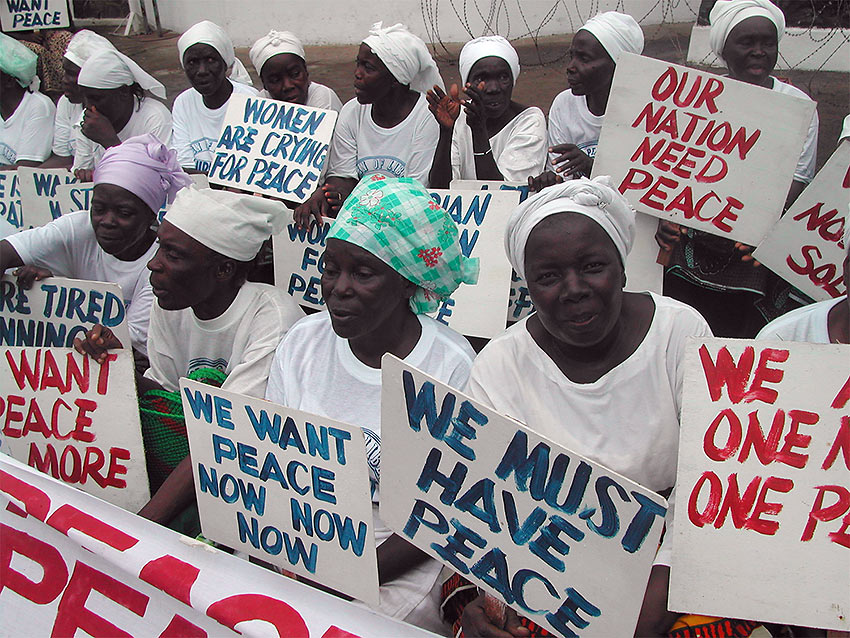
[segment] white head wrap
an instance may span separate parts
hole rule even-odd
[[[281,231],[289,218],[288,209],[281,201],[217,190],[190,187],[180,190],[164,219],[210,249],[238,261],[249,261],[256,256],[265,240]]]
[[[280,31],[272,30],[266,35],[257,40],[250,49],[249,54],[252,63],[258,74],[260,74],[263,66],[271,57],[280,54],[293,54],[301,58],[306,61],[304,49],[300,39],[292,33],[287,31]]]
[[[230,72],[229,77],[234,81],[251,86],[253,81],[242,63],[236,56],[232,41],[224,29],[211,21],[205,20],[190,27],[177,41],[181,67],[183,66],[183,58],[187,49],[196,44],[207,44],[216,50],[222,58]]]
[[[515,49],[510,42],[501,36],[486,36],[474,39],[466,43],[461,50],[458,64],[462,82],[466,83],[470,71],[477,61],[487,57],[497,57],[506,61],[511,69],[514,84],[520,73],[519,57]]]
[[[505,232],[505,250],[514,270],[521,276],[525,278],[525,248],[532,230],[544,219],[555,214],[570,212],[582,214],[596,221],[611,238],[624,264],[633,245],[635,236],[635,212],[624,197],[620,194],[609,176],[600,176],[593,179],[582,178],[551,186],[528,198],[514,210],[508,221]]]
[[[637,21],[630,15],[613,11],[598,13],[580,28],[591,33],[600,43],[612,59],[616,63],[621,53],[628,53],[641,54],[644,47],[644,36],[641,28]]]
[[[0,32],[0,70],[16,79],[19,85],[32,91],[37,91],[40,85],[40,81],[37,74],[37,66],[38,56],[26,46],[4,33]]]
[[[370,30],[370,35],[363,41],[385,65],[393,76],[403,85],[408,85],[413,90],[424,94],[435,85],[446,89],[437,67],[423,40],[411,33],[403,24],[396,24],[385,29],[382,22],[376,22]]]
[[[733,28],[745,19],[752,17],[765,17],[772,21],[776,27],[777,33],[777,41],[781,40],[785,30],[785,17],[781,10],[769,0],[718,0],[710,12],[709,19],[711,26],[709,37],[709,43],[712,50],[718,58],[723,59],[722,52],[728,37]]]
[[[81,68],[88,59],[93,55],[103,50],[114,50],[115,48],[109,40],[98,34],[92,31],[84,29],[76,33],[71,39],[63,56],[74,64]]]
[[[83,65],[77,81],[80,86],[97,89],[114,89],[137,83],[144,89],[163,99],[166,97],[165,86],[146,72],[135,62],[127,56],[114,49],[106,49],[93,54]]]

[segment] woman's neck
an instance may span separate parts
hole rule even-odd
[[[373,122],[383,128],[392,128],[405,120],[412,111],[419,98],[420,94],[401,84],[396,84],[383,99],[372,103],[371,111]]]
[[[229,99],[233,91],[233,85],[226,77],[214,94],[207,96],[208,95],[203,96],[203,102],[205,107],[211,110],[217,109],[224,105]]]
[[[27,90],[16,83],[10,83],[2,92],[2,98],[0,98],[0,113],[4,120],[8,120],[16,111],[24,97]]]
[[[382,358],[384,354],[390,353],[402,359],[410,354],[418,342],[422,331],[422,327],[420,321],[407,304],[403,304],[398,313],[393,313],[383,324],[366,334],[349,340],[349,344],[353,353],[359,361],[372,368],[380,368]]]
[[[586,99],[587,107],[592,114],[596,116],[601,116],[605,114],[610,93],[611,88],[611,84],[609,81],[604,87],[593,93],[587,94]]]

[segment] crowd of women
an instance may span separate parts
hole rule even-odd
[[[189,173],[208,170],[231,94],[258,95],[225,30],[207,20],[192,27],[178,39],[178,57],[191,86],[165,108],[163,85],[104,38],[86,30],[73,35],[63,55],[63,93],[56,104],[38,91],[35,54],[8,36],[0,34],[0,160],[8,170],[21,166],[67,167],[95,185],[90,208],[0,241],[0,272],[12,267],[23,287],[50,274],[120,283],[129,309],[132,344],[122,344],[108,329],[98,325],[75,346],[99,360],[109,348],[132,347],[139,363],[137,381],[153,497],[139,514],[189,534],[198,534],[191,470],[177,389],[183,375],[362,427],[372,486],[382,612],[436,632],[503,637],[541,635],[546,631],[510,611],[498,618],[488,611],[485,595],[389,530],[380,520],[381,358],[388,352],[557,442],[668,497],[675,485],[685,346],[688,337],[733,336],[850,344],[850,311],[846,297],[811,305],[751,258],[752,249],[666,222],[659,224],[657,243],[671,254],[664,294],[625,292],[624,264],[635,239],[635,213],[607,176],[589,179],[618,57],[643,51],[643,31],[631,15],[608,11],[591,18],[573,37],[566,67],[568,87],[554,99],[547,120],[540,108],[517,103],[511,94],[521,71],[517,52],[506,39],[492,35],[468,41],[458,58],[462,86],[445,86],[425,43],[401,25],[375,24],[357,52],[353,99],[343,105],[333,89],[311,80],[302,43],[290,32],[272,31],[252,45],[249,56],[263,84],[262,97],[340,111],[321,184],[307,201],[292,210],[276,200],[190,186]],[[447,188],[453,179],[525,181],[535,193],[514,210],[505,229],[505,250],[515,271],[526,279],[536,312],[489,342],[477,355],[465,338],[426,315],[459,286],[477,281],[479,263],[462,255],[453,219],[429,197],[427,188]],[[711,45],[734,79],[809,100],[804,93],[772,76],[785,26],[782,12],[768,0],[718,0],[711,14]],[[327,311],[305,317],[289,295],[269,285],[246,281],[264,242],[294,218],[300,225],[335,216],[328,234],[321,284]],[[636,635],[667,635],[679,616],[666,610],[670,552],[662,543],[648,583]],[[788,195],[789,205],[814,175],[818,121],[815,114]],[[758,623],[701,619],[713,636],[729,628],[747,636]],[[164,202],[173,202],[161,225],[154,222]],[[678,622],[680,635],[692,635],[694,622]],[[850,258],[846,258],[843,278],[850,279]],[[803,306],[764,326],[795,305]],[[843,243],[850,250],[847,223]]]

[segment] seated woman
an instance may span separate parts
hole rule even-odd
[[[800,304],[789,298],[790,287],[751,259],[751,247],[661,220],[656,238],[661,247],[670,252],[669,267],[665,273],[664,293],[691,305],[703,313],[717,336],[752,338],[764,324]],[[718,0],[711,12],[710,44],[715,54],[726,62],[730,78],[810,101],[804,92],[771,76],[778,58],[778,43],[784,33],[785,23],[783,12],[769,0]],[[814,176],[819,119],[815,111],[785,204],[788,208]]]
[[[476,282],[478,261],[465,259],[460,251],[457,228],[447,213],[433,202],[422,185],[412,178],[388,179],[376,175],[362,179],[346,201],[328,234],[321,288],[328,311],[308,316],[293,326],[276,350],[265,398],[280,404],[360,426],[365,433],[374,511],[381,599],[379,608],[383,613],[444,634],[439,618],[437,579],[442,566],[387,529],[378,516],[381,430],[381,357],[389,352],[443,382],[459,388],[466,382],[474,353],[465,338],[423,313],[432,311],[462,283]]]
[[[384,28],[380,22],[375,24],[361,45],[357,56],[354,77],[355,98],[344,104],[337,121],[328,161],[327,180],[295,212],[296,223],[303,226],[308,224],[311,215],[320,220],[321,216],[334,214],[361,178],[373,174],[389,177],[407,177],[415,179],[426,185],[439,135],[439,126],[429,112],[425,93],[435,85],[445,88],[438,69],[424,42],[400,24]]]
[[[457,86],[453,85],[448,96],[437,86],[427,93],[430,110],[440,125],[440,135],[430,174],[430,187],[447,189],[452,179],[525,181],[543,170],[546,160],[546,119],[539,107],[527,107],[512,100],[512,92],[520,71],[518,54],[512,45],[501,36],[485,36],[466,43],[459,56],[459,66],[466,99],[461,101]]]
[[[257,96],[257,92],[251,85],[251,80],[244,66],[236,56],[231,39],[223,28],[206,20],[191,26],[177,41],[180,61],[191,87],[178,95],[173,104],[174,134],[172,147],[177,150],[179,163],[189,172],[207,173],[213,158],[213,151],[218,141],[230,97],[233,93]]]
[[[300,39],[291,32],[273,30],[254,43],[249,52],[250,59],[262,82],[264,89],[259,96],[319,108],[333,110],[339,112],[342,107],[341,101],[331,88],[310,80],[304,49]]]
[[[52,139],[52,131],[55,108],[50,98],[38,92],[39,82],[37,75],[37,56],[21,43],[0,32],[0,170],[15,169],[19,166],[37,166],[49,156]]]
[[[74,212],[63,216],[44,226],[12,235],[0,242],[0,272],[16,266],[19,284],[28,289],[33,281],[53,275],[80,279],[118,283],[122,289],[133,349],[147,357],[147,336],[153,293],[150,285],[147,264],[156,252],[156,233],[152,228],[158,212],[165,202],[172,200],[178,190],[192,182],[179,166],[174,153],[150,134],[128,140],[108,150],[95,168],[91,210]]]
[[[102,50],[115,49],[107,39],[92,31],[83,29],[72,36],[62,59],[62,86],[63,92],[56,105],[52,154],[41,166],[43,168],[72,167],[74,157],[76,133],[80,126],[84,111],[82,91],[77,81],[83,64],[94,54]]]
[[[84,113],[80,128],[75,137],[74,174],[82,181],[91,181],[92,170],[108,148],[116,146],[133,137],[151,134],[168,147],[172,131],[171,114],[165,105],[153,98],[146,96],[146,90],[163,99],[166,95],[164,86],[146,72],[130,58],[114,49],[106,49],[93,54],[83,65],[77,78],[83,97]]]
[[[505,234],[506,253],[515,271],[525,277],[537,312],[488,343],[474,362],[467,389],[468,395],[522,422],[540,434],[666,496],[675,482],[686,338],[711,335],[706,322],[693,308],[653,293],[626,293],[624,263],[635,237],[634,212],[608,177],[583,178],[550,187],[523,202],[510,217]],[[636,635],[653,635],[668,628],[676,618],[665,611],[668,568],[657,564],[653,571]],[[485,615],[482,596],[465,607],[463,625],[467,636],[499,635]],[[517,615],[508,610],[510,628],[517,629]],[[525,627],[514,635],[529,635]]]
[[[643,53],[644,37],[641,27],[632,16],[608,10],[592,18],[577,31],[570,46],[567,79],[570,88],[556,95],[549,112],[548,140],[550,154],[554,155],[548,163],[548,170],[531,183],[532,188],[537,190],[567,178],[590,176],[617,60],[622,53]]]

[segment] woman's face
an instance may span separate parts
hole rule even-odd
[[[622,304],[624,273],[616,247],[602,227],[586,216],[576,213],[561,213],[546,218],[533,229],[526,244],[525,261],[526,277],[530,294],[542,325],[557,340],[573,347],[591,347],[600,343],[611,333],[619,320]]]
[[[330,315],[334,332],[342,338],[355,339],[376,331],[381,331],[387,321],[395,320],[396,314],[406,309],[415,287],[387,264],[361,247],[342,240],[331,238],[327,242],[324,258],[324,269],[321,279],[322,293]]]
[[[63,72],[62,85],[64,94],[71,103],[78,104],[82,103],[83,97],[77,81],[81,68],[64,57],[62,63]]]
[[[567,76],[568,84],[574,95],[587,95],[592,94],[608,86],[612,81],[615,68],[615,63],[594,35],[585,30],[579,30],[574,37],[568,53],[569,59],[567,70]]]
[[[93,107],[110,122],[117,131],[121,129],[130,118],[133,112],[135,99],[131,85],[112,89],[98,89],[81,86],[82,102],[85,108]]]
[[[289,53],[283,53],[272,56],[264,63],[260,73],[260,77],[264,87],[273,99],[299,104],[306,104],[308,91],[310,83],[305,61],[297,55]]]
[[[489,56],[477,61],[470,70],[467,80],[472,86],[477,87],[483,82],[484,86],[482,93],[482,102],[485,112],[485,118],[494,119],[501,117],[510,106],[514,81],[510,66],[504,59],[494,56]]]
[[[156,215],[139,197],[120,186],[105,183],[101,183],[94,186],[90,209],[90,219],[97,242],[105,252],[119,259],[138,253],[142,247],[146,248],[150,243],[150,229]]]
[[[354,82],[355,96],[359,103],[364,104],[375,103],[388,94],[391,88],[397,81],[377,55],[365,44],[361,44],[356,59],[356,64],[354,76]]]
[[[226,80],[227,65],[217,50],[208,44],[198,43],[191,46],[184,52],[183,59],[184,71],[191,85],[203,96],[211,96],[216,94]]]
[[[732,29],[723,48],[723,56],[732,78],[755,85],[766,86],[777,61],[778,53],[778,40],[776,27],[772,21],[763,16],[755,16],[743,20]]]

